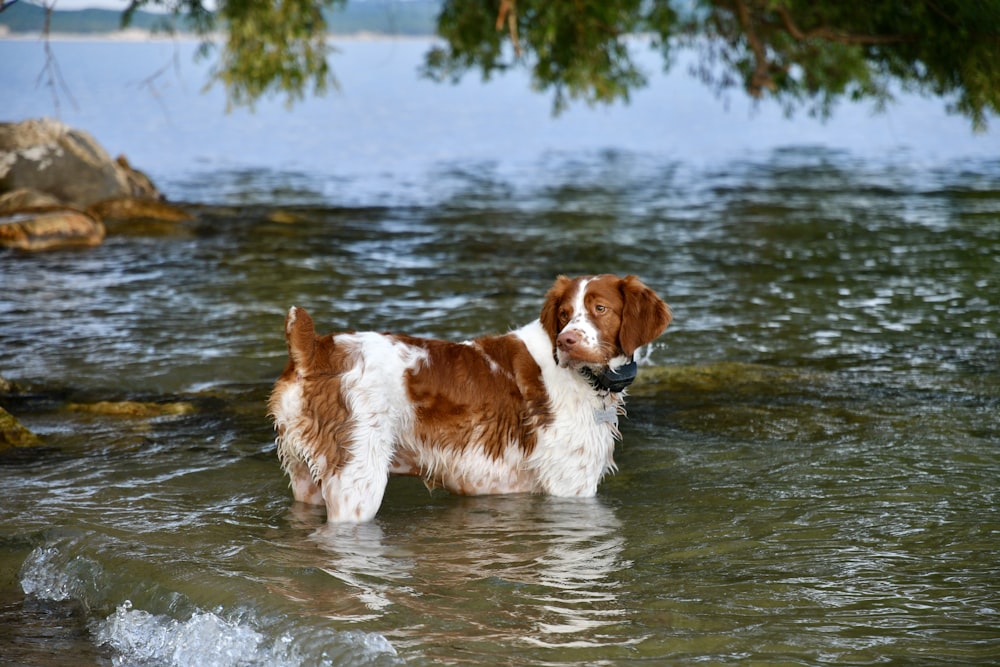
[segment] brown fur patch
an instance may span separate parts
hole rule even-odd
[[[618,337],[620,346],[625,354],[632,355],[636,349],[653,341],[666,330],[672,319],[672,314],[668,305],[654,292],[632,274],[620,280],[619,286],[624,300],[621,328]]]
[[[341,391],[340,375],[357,363],[357,355],[348,346],[338,345],[334,335],[317,336],[314,332],[312,319],[304,309],[296,308],[294,320],[290,315],[286,320],[286,333],[289,350],[289,360],[269,399],[269,411],[272,416],[279,414],[282,394],[293,384],[300,384],[302,397],[301,410],[293,422],[277,425],[279,439],[287,436],[289,431],[294,431],[294,442],[308,443],[309,451],[290,451],[308,465],[317,484],[325,476],[336,473],[350,458],[349,448],[354,422]]]
[[[517,444],[528,454],[534,449],[539,427],[551,421],[547,397],[539,368],[522,342],[512,335],[479,338],[469,345],[399,336],[399,341],[427,350],[428,361],[407,374],[406,382],[416,421],[414,429],[417,440],[429,447],[463,448],[467,446],[483,446],[490,457],[499,458],[508,445]]]

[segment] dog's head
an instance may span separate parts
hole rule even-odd
[[[609,274],[574,278],[560,276],[548,292],[540,316],[541,322],[551,338],[556,360],[560,366],[573,368],[588,367],[597,369],[617,366],[630,360],[636,349],[653,341],[668,327],[672,316],[668,305],[634,275],[622,278]]]

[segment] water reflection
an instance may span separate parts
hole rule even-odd
[[[642,638],[616,631],[630,613],[620,595],[620,573],[631,565],[622,555],[625,542],[616,512],[598,499],[562,499],[514,496],[510,497],[456,498],[447,507],[430,509],[417,520],[390,516],[372,524],[353,526],[325,524],[315,529],[309,539],[326,555],[321,570],[336,581],[337,605],[324,613],[341,621],[363,622],[391,616],[397,624],[387,636],[433,645],[427,634],[441,633],[439,640],[488,641],[564,648],[640,642]]]
[[[397,593],[410,593],[406,588],[400,585],[402,581],[409,578],[413,563],[411,559],[394,557],[387,546],[383,529],[375,523],[352,525],[329,523],[318,528],[309,538],[331,557],[328,563],[320,568],[324,572],[344,585],[350,596],[360,603],[341,613],[328,614],[332,619],[355,622],[379,619],[393,603],[392,596]]]

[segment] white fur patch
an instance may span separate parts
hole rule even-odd
[[[434,447],[424,443],[411,447],[418,468],[417,473],[430,487],[439,486],[456,493],[468,495],[487,495],[540,492],[542,488],[537,488],[532,476],[525,473],[523,452],[516,442],[506,443],[501,458],[495,458],[487,454],[484,446],[475,442],[461,449]]]
[[[613,394],[598,395],[577,371],[558,366],[552,358],[550,338],[538,320],[515,332],[524,342],[542,371],[554,421],[540,430],[536,447],[525,463],[538,478],[538,485],[546,493],[557,496],[592,496],[596,494],[598,483],[606,473],[615,469],[613,458],[614,443],[618,436],[617,419],[622,403],[620,396]]]
[[[581,335],[583,344],[590,349],[597,349],[600,333],[594,325],[585,304],[586,287],[592,279],[583,279],[579,284],[572,303],[573,315],[561,331],[574,331]]]
[[[401,342],[387,335],[366,332],[336,336],[336,342],[354,350],[359,361],[353,368],[341,375],[341,390],[349,405],[355,424],[352,440],[348,446],[351,456],[337,475],[324,478],[323,492],[330,521],[367,521],[374,517],[382,501],[399,433],[410,428],[414,417],[405,384],[406,372],[426,362],[427,354],[425,350]]]

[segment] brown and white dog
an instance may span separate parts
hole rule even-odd
[[[538,493],[559,496],[593,496],[603,475],[614,468],[613,454],[625,389],[635,376],[634,351],[658,337],[672,320],[669,306],[634,276],[603,275],[571,279],[560,275],[546,296],[539,319],[513,332],[458,343],[377,332],[351,332],[319,336],[307,311],[292,306],[284,323],[290,358],[268,401],[277,434],[277,452],[297,501],[326,505],[328,521],[358,522],[372,520],[380,506],[389,474],[419,475],[430,488],[441,487],[458,494]]]

